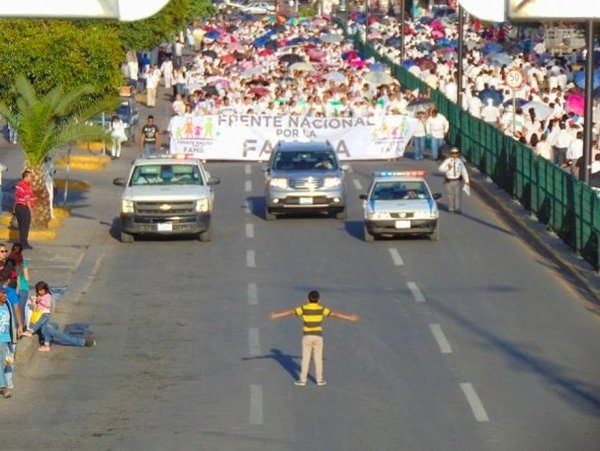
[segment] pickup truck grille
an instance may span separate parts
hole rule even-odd
[[[135,202],[135,210],[138,215],[145,215],[168,216],[189,214],[193,214],[195,211],[195,201],[176,202],[166,201],[164,202]]]
[[[298,190],[313,191],[319,189],[323,187],[323,179],[319,178],[315,178],[309,177],[310,178],[305,178],[289,179],[288,183],[290,188]]]
[[[414,212],[406,212],[404,213],[390,213],[390,217],[394,219],[400,219],[409,218],[413,218],[414,216]]]

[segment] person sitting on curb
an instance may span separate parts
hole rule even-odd
[[[9,398],[11,395],[10,390],[12,387],[12,369],[14,361],[14,350],[17,340],[17,323],[15,313],[7,299],[4,291],[0,291],[0,389],[4,398]]]
[[[37,296],[32,297],[30,307],[33,311],[31,317],[31,323],[23,334],[23,336],[31,337],[35,333],[39,331],[44,344],[38,350],[42,352],[50,352],[50,342],[66,346],[91,347],[96,345],[96,341],[92,337],[83,338],[70,335],[61,331],[50,324],[49,321],[53,305],[52,295],[49,287],[46,282],[40,281],[35,286]]]

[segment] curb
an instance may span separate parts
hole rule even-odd
[[[80,143],[76,145],[75,144],[75,148],[79,150],[87,151],[92,152],[101,152],[106,149],[106,144],[100,141],[92,141],[94,142]]]
[[[91,187],[90,183],[80,180],[73,179],[69,179],[68,183],[68,187],[69,191],[76,192],[84,192],[89,191]],[[64,190],[66,183],[66,179],[54,179],[54,187],[59,190]]]
[[[70,155],[70,162],[65,154],[56,160],[55,165],[56,168],[66,168],[68,164],[71,169],[87,171],[101,171],[105,170],[111,161],[110,157],[106,155]]]
[[[55,215],[55,217],[51,219],[48,225],[50,229],[52,229],[62,227],[63,223],[63,218],[59,217]],[[5,225],[3,226],[9,227],[13,215],[9,213],[4,213],[0,218],[0,225]]]
[[[31,229],[29,235],[29,241],[51,241],[55,239],[57,235],[56,231],[51,229],[45,230],[39,230]],[[7,241],[13,241],[18,242],[20,238],[19,235],[19,230],[7,229],[0,229],[0,240]]]
[[[54,207],[53,209],[54,217],[58,219],[63,219],[67,218],[71,216],[71,209],[68,207]]]
[[[600,290],[591,282],[590,277],[593,274],[587,275],[578,268],[552,246],[541,238],[540,233],[534,230],[530,224],[529,224],[509,207],[506,202],[490,191],[486,185],[491,185],[496,186],[490,181],[481,180],[485,176],[470,164],[470,172],[477,174],[475,177],[471,176],[471,185],[476,192],[490,205],[521,232],[526,240],[527,244],[540,251],[552,261],[560,268],[564,275],[568,275],[572,282],[580,285],[584,289],[584,293],[595,304],[600,306]],[[522,208],[521,204],[517,204]]]

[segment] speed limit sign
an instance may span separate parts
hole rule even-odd
[[[509,70],[506,74],[505,79],[505,84],[513,90],[517,90],[521,88],[525,83],[525,75],[522,70],[517,68],[514,68]]]

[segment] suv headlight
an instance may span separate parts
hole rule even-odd
[[[195,208],[196,212],[208,212],[209,210],[209,202],[208,198],[201,198],[203,199],[198,199],[196,202],[196,206]]]
[[[333,188],[341,185],[342,182],[340,177],[327,177],[325,178],[324,179],[324,188]]]
[[[375,212],[369,211],[367,214],[368,219],[375,220],[382,220],[391,219],[391,216],[389,212]]]
[[[134,213],[134,202],[131,200],[122,199],[121,209],[121,213]]]
[[[284,189],[288,188],[288,180],[285,178],[280,177],[270,178],[270,185],[275,188]]]

